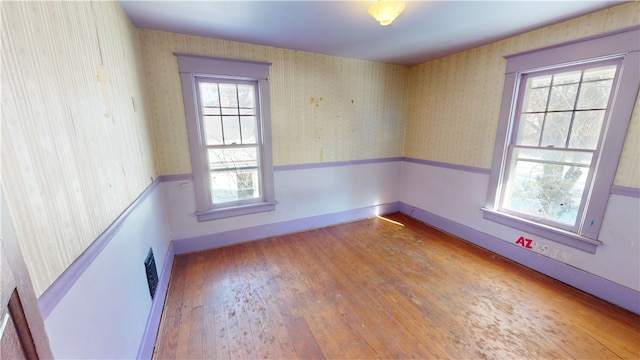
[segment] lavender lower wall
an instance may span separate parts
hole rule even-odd
[[[516,262],[595,296],[638,314],[640,314],[640,292],[599,277],[556,260],[536,254],[519,246],[510,243],[455,222],[407,204],[399,204],[400,211],[432,226],[440,229]]]
[[[401,162],[392,159],[338,164],[338,166],[314,165],[280,169],[275,173],[276,193],[279,203],[275,211],[200,223],[194,218],[195,202],[190,175],[164,176],[154,182],[63,274],[40,298],[39,302],[55,358],[96,359],[151,358],[154,346],[174,255],[178,253],[217,247],[289,232],[298,231],[350,221],[398,210],[397,204]],[[150,246],[154,252],[160,280],[154,301],[149,296],[143,263]]]
[[[611,194],[600,237],[604,244],[598,247],[596,254],[590,254],[486,220],[482,213],[488,187],[489,172],[480,169],[407,159],[392,159],[388,162],[346,164],[286,167],[276,173],[276,185],[279,203],[276,212],[229,221],[197,223],[193,215],[195,208],[190,181],[176,182],[165,186],[171,226],[174,232],[181,235],[174,243],[176,254],[226,245],[353,220],[400,209],[417,218],[571,285],[635,312],[640,312],[640,266],[638,262],[640,225],[640,198],[617,194]],[[532,249],[523,248],[515,244],[520,235],[532,240]]]
[[[640,253],[640,198],[611,194],[609,200],[599,239],[603,242],[594,255],[483,219],[482,209],[486,198],[489,176],[482,173],[404,161],[400,200],[403,204],[403,211],[419,219],[423,220],[465,239],[590,293],[640,314],[640,263],[637,258]],[[530,250],[515,243],[521,236],[532,240]]]
[[[165,261],[161,268],[162,270],[159,274],[159,280],[156,292],[148,317],[145,330],[141,342],[136,359],[150,359],[152,358],[156,340],[158,333],[165,300],[168,289],[169,282],[175,254],[173,244],[170,244],[169,248],[165,257]]]
[[[521,232],[483,219],[480,208],[484,205],[488,183],[488,174],[482,171],[422,162],[393,159],[387,161],[341,163],[336,165],[283,167],[276,171],[276,193],[279,203],[275,211],[200,223],[195,219],[195,203],[190,175],[165,176],[153,183],[131,206],[39,299],[54,356],[58,358],[151,358],[170,275],[174,254],[224,246],[271,236],[341,223],[386,213],[400,211],[634,312],[640,313],[640,265],[637,260],[640,228],[640,198],[611,194],[601,235],[602,245],[594,255],[534,237],[534,249],[519,248],[515,243]],[[148,293],[143,263],[149,247],[153,248],[160,277],[156,298],[153,302]]]
[[[193,186],[193,182],[189,179],[167,182],[163,182],[160,186],[164,194],[171,231],[175,240],[176,252],[184,251],[183,241],[195,242],[197,238],[204,243],[190,250],[228,245],[229,241],[212,235],[241,229],[263,227],[265,236],[272,225],[299,219],[306,219],[333,214],[343,214],[329,221],[320,220],[296,227],[296,231],[366,217],[366,209],[381,205],[398,202],[399,196],[398,184],[401,178],[401,161],[391,160],[381,162],[355,162],[350,164],[340,163],[330,168],[324,164],[282,168],[275,171],[275,191],[277,203],[275,211],[266,212],[231,218],[198,222],[194,214],[196,209]],[[251,239],[237,238],[234,242],[246,241]],[[213,241],[208,243],[204,239],[208,237]],[[365,209],[360,213],[357,209]]]
[[[269,237],[314,229],[362,219],[374,217],[378,215],[391,213],[400,211],[399,202],[381,204],[357,209],[307,217],[308,218],[297,219],[234,230],[177,240],[173,242],[174,249],[176,254],[180,254],[220,247],[262,239]]]
[[[149,248],[153,248],[159,275],[170,265],[169,258],[170,235],[157,179],[112,225],[94,243],[59,279],[40,297],[39,301],[54,357],[62,359],[129,359],[138,357],[144,333],[157,331],[157,325],[151,326],[147,331],[152,305],[145,274],[144,261]],[[162,289],[158,290],[156,298],[162,306]]]

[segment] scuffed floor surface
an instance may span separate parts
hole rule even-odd
[[[640,317],[400,214],[387,216],[403,225],[379,219],[371,219],[234,246],[176,256],[154,355],[154,359],[264,359],[303,358],[307,359],[436,358],[467,359],[563,359],[640,358]]]

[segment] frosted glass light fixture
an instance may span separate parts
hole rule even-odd
[[[379,22],[381,26],[386,26],[392,23],[395,18],[401,14],[404,10],[406,6],[404,2],[394,1],[387,1],[381,0],[376,3],[369,8],[369,14]]]

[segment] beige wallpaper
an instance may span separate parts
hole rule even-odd
[[[142,58],[137,30],[132,27],[116,2],[2,2],[1,54],[2,72],[2,177],[8,204],[15,223],[18,237],[37,295],[41,294],[152,181],[156,175],[144,91]]]
[[[614,185],[636,188],[640,188],[640,94],[639,94],[635,104],[633,113],[625,141],[624,147],[618,167],[615,180],[614,181]]]
[[[153,129],[158,166],[161,174],[191,173],[183,103],[176,59],[173,52],[268,62],[272,63],[270,74],[274,165],[283,165],[378,158],[402,156],[407,104],[407,67],[322,55],[277,48],[148,30],[140,30],[146,71],[147,85],[154,124]]]
[[[506,62],[503,56],[640,24],[640,2],[632,2],[490,44],[412,67],[409,71],[409,106],[404,155],[409,157],[483,168],[491,168]],[[640,110],[637,103],[616,178],[615,185],[640,188]]]

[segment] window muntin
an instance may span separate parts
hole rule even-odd
[[[238,81],[232,82],[226,79],[218,79],[210,77],[196,77],[199,113],[203,147],[206,151],[207,161],[207,180],[210,185],[210,200],[213,208],[251,203],[263,201],[261,158],[262,147],[260,133],[257,82]]]
[[[588,202],[594,173],[609,105],[621,59],[608,60],[521,74],[514,124],[514,131],[507,149],[507,160],[503,169],[505,184],[500,195],[498,211],[580,234],[583,224],[585,206]]]

